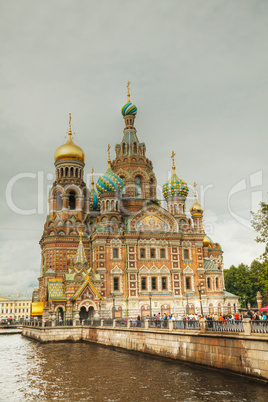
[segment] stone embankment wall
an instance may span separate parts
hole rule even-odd
[[[173,331],[131,328],[83,327],[70,328],[66,327],[48,328],[31,328],[23,327],[23,335],[43,342],[68,341],[77,341],[81,340],[125,349],[179,360],[208,366],[226,370],[231,370],[238,373],[268,380],[268,339],[266,334],[262,334],[246,336],[242,334],[212,333],[203,334],[199,331]]]

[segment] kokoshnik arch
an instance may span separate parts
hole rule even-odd
[[[203,208],[198,202],[195,188],[195,200],[190,209],[191,218],[187,217],[185,203],[189,190],[187,184],[176,175],[175,152],[172,153],[173,171],[172,177],[162,186],[167,208],[163,208],[156,198],[156,188],[157,182],[153,169],[153,164],[146,156],[146,145],[139,141],[134,123],[138,108],[130,102],[129,87],[128,82],[128,101],[121,110],[125,123],[122,142],[115,146],[115,159],[111,162],[109,145],[108,150],[108,167],[106,173],[98,179],[95,190],[92,170],[92,181],[90,191],[83,180],[85,163],[85,155],[82,149],[73,142],[71,115],[69,117],[68,141],[55,151],[55,181],[49,195],[49,211],[40,243],[42,252],[42,259],[39,286],[33,293],[32,315],[47,317],[53,314],[68,320],[80,314],[80,318],[98,317],[150,315],[150,305],[152,314],[175,313],[182,314],[201,313],[200,302],[201,297],[204,314],[221,313],[233,313],[238,306],[238,297],[225,291],[224,285],[222,248],[205,234],[203,226]]]

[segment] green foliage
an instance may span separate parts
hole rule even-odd
[[[268,252],[268,204],[261,202],[259,211],[255,213],[251,212],[252,218],[251,222],[252,226],[256,231],[258,235],[256,239],[257,242],[266,243],[266,247],[264,255],[261,257],[266,258],[267,258]]]
[[[228,270],[224,270],[225,284],[226,290],[231,293],[238,295],[240,298],[241,306],[245,308],[244,295],[246,298],[246,303],[250,303],[252,307],[256,305],[256,295],[259,290],[263,297],[263,305],[268,305],[268,261],[260,262],[255,260],[251,263],[250,267],[244,264],[241,264],[236,267],[233,264]]]

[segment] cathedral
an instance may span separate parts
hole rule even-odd
[[[115,159],[111,161],[109,144],[106,174],[98,178],[96,186],[92,177],[91,189],[87,188],[84,179],[85,155],[83,150],[74,143],[70,114],[68,138],[67,142],[55,151],[55,180],[49,194],[49,211],[40,243],[42,258],[38,289],[33,291],[32,315],[47,318],[53,315],[64,320],[71,320],[79,315],[82,320],[89,317],[108,318],[146,316],[157,314],[195,314],[234,313],[238,308],[238,297],[225,291],[223,269],[223,252],[220,245],[212,241],[206,234],[203,227],[203,207],[198,203],[195,183],[195,200],[187,215],[186,200],[189,190],[186,182],[176,175],[175,152],[172,153],[172,176],[163,186],[164,207],[157,198],[156,189],[157,183],[152,163],[146,156],[146,144],[139,141],[134,124],[138,108],[131,103],[128,84],[128,100],[121,110],[125,125],[121,143],[115,145]]]

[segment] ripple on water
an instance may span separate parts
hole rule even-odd
[[[1,336],[0,349],[0,367],[1,373],[0,382],[2,390],[0,397],[0,401],[48,401],[52,400],[63,401],[82,401],[86,400],[115,402],[120,401],[158,401],[163,400],[194,401],[259,401],[266,401],[267,389],[266,385],[232,375],[228,375],[182,364],[158,360],[141,355],[137,355],[116,351],[93,344],[77,343],[40,344],[17,335]]]

